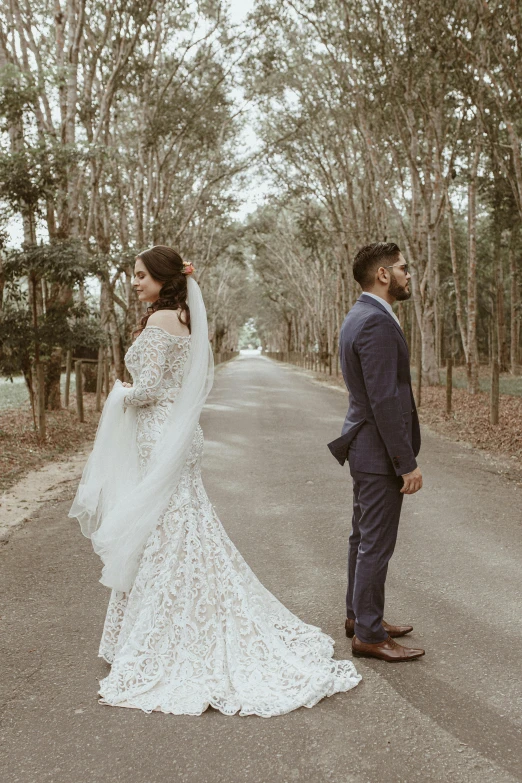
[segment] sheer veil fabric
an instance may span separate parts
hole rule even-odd
[[[160,438],[156,443],[144,475],[139,474],[135,432],[136,424],[136,410],[130,407],[124,408],[125,387],[117,380],[105,404],[92,451],[84,470],[69,516],[77,518],[84,535],[90,538],[94,549],[103,562],[101,583],[117,591],[129,592],[133,585],[145,544],[168,505],[173,489],[179,480],[190,450],[203,406],[213,384],[213,357],[208,337],[208,326],[205,306],[198,283],[188,277],[188,301],[191,317],[191,344],[180,392],[171,407]]]

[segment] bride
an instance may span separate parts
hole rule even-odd
[[[105,403],[96,438],[69,515],[77,518],[103,562],[101,583],[112,589],[98,655],[112,665],[109,675],[100,681],[99,703],[165,713],[199,715],[211,706],[225,714],[272,716],[284,714],[301,706],[311,707],[324,697],[354,688],[360,679],[351,661],[333,661],[333,640],[318,629],[299,620],[262,586],[225,532],[205,492],[200,471],[203,437],[198,418],[213,381],[213,361],[209,343],[206,313],[199,286],[191,276],[194,268],[169,247],[157,246],[137,256],[133,282],[140,300],[151,304],[124,359],[133,379],[133,386],[117,381]]]

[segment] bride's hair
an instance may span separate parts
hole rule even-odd
[[[187,301],[188,295],[187,276],[184,272],[184,263],[180,255],[171,248],[159,245],[144,251],[138,255],[149,273],[156,281],[162,283],[158,299],[147,308],[147,313],[140,319],[140,324],[133,334],[138,334],[144,329],[151,314],[162,309],[181,310],[178,314],[179,321],[190,328],[190,311]]]

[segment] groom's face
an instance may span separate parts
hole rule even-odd
[[[408,300],[411,296],[410,282],[411,276],[408,270],[408,265],[401,253],[399,254],[398,259],[388,270],[390,274],[390,282],[388,291],[390,295],[394,297],[396,301],[403,301]]]

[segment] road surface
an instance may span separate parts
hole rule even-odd
[[[209,709],[202,717],[167,716],[98,705],[96,694],[98,680],[106,675],[109,666],[96,655],[109,592],[99,582],[100,564],[76,523],[66,516],[75,489],[72,485],[61,500],[48,504],[1,548],[2,644],[0,778],[11,783],[159,783],[209,781],[216,783],[290,783],[296,781],[347,783],[427,783],[511,783],[522,780],[522,635],[521,631],[522,489],[499,475],[484,455],[425,433],[420,461],[426,486],[418,495],[406,498],[387,586],[387,620],[414,624],[411,642],[428,650],[424,659],[400,665],[356,658],[363,682],[355,689],[278,718],[226,717]],[[261,357],[242,357],[219,368],[202,422],[206,438],[204,473],[206,486],[225,528],[261,581],[295,613],[334,636],[337,657],[352,657],[343,629],[346,556],[351,504],[349,473],[335,462],[324,445],[339,433],[346,408],[346,394],[312,380],[311,375]]]

